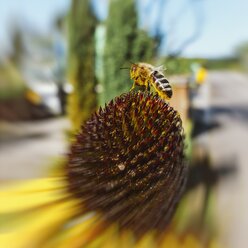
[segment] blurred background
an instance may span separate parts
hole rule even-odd
[[[9,0],[0,2],[0,182],[46,176],[66,153],[71,141],[70,137],[91,114],[95,110],[116,96],[129,90],[132,85],[128,70],[120,70],[120,67],[129,67],[132,62],[147,62],[157,66],[162,65],[166,67],[165,75],[172,84],[174,94],[171,104],[180,112],[187,138],[187,154],[191,168],[188,186],[191,202],[191,213],[187,219],[188,223],[196,222],[195,226],[202,228],[206,237],[217,236],[223,247],[247,247],[248,243],[247,231],[248,227],[248,180],[248,36],[248,2],[244,0],[231,1],[219,0],[124,0],[53,0],[27,1]]]

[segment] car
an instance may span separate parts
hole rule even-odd
[[[25,97],[28,101],[30,103],[35,107],[41,109],[49,115],[53,115],[54,116],[62,114],[62,109],[61,102],[59,96],[59,88],[57,84],[47,75],[45,74],[39,74],[39,76],[32,79],[27,80],[27,89],[25,95]]]

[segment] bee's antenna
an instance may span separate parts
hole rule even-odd
[[[131,64],[136,64],[134,62],[130,61],[128,62]]]
[[[129,70],[131,68],[125,67],[120,67],[120,69],[128,69]]]

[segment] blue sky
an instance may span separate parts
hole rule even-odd
[[[161,30],[165,30],[169,34],[166,38],[162,51],[164,53],[169,49],[177,48],[186,39],[191,35],[198,26],[200,26],[201,35],[197,40],[185,49],[183,55],[191,57],[192,56],[215,57],[231,55],[237,45],[248,40],[248,0],[167,0],[163,10],[161,11],[162,15],[160,19]],[[52,21],[57,14],[66,11],[70,5],[70,0],[6,0],[0,0],[0,49],[6,49],[9,27],[11,22],[15,20],[29,26],[42,32],[47,32],[51,31],[51,25]],[[140,22],[141,27],[145,28],[149,28],[151,33],[154,31],[154,25],[158,9],[156,3],[163,0],[153,0],[152,6],[148,6],[149,0],[138,0],[138,6],[141,11]],[[107,16],[106,0],[92,0],[95,4],[98,15],[103,18]]]

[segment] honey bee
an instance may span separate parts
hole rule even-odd
[[[151,85],[154,89],[162,99],[169,100],[172,96],[173,92],[171,86],[169,82],[165,77],[162,71],[163,71],[163,67],[162,66],[158,67],[155,67],[149,64],[145,63],[132,63],[130,70],[130,76],[132,80],[134,80],[133,86],[132,86],[131,90],[133,90],[134,89],[136,85],[141,86],[145,86],[146,90],[150,91],[150,90]]]

